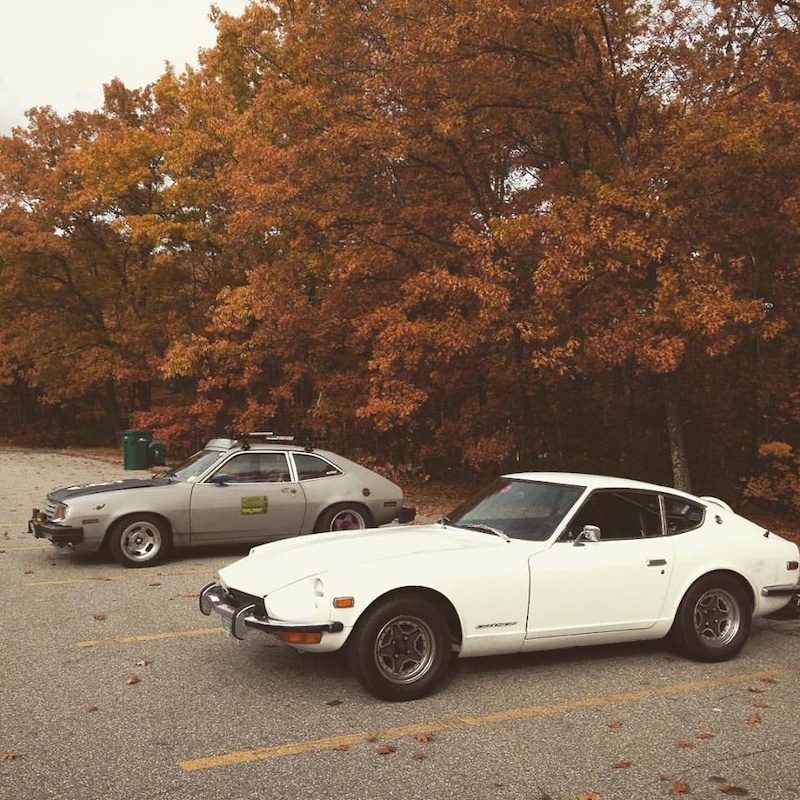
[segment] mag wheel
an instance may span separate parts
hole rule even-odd
[[[713,662],[725,661],[735,656],[745,644],[751,628],[752,612],[750,600],[738,582],[732,577],[725,575],[708,575],[695,583],[684,596],[675,619],[670,635],[676,648],[688,656],[698,661]]]
[[[126,567],[136,568],[155,565],[161,562],[166,555],[169,547],[169,535],[163,522],[156,517],[149,515],[139,515],[125,518],[116,523],[109,534],[108,544],[110,553],[116,561]]]
[[[417,699],[429,693],[438,683],[446,672],[452,657],[449,630],[443,614],[432,602],[416,597],[405,596],[392,598],[381,603],[366,613],[354,630],[349,648],[350,664],[358,680],[369,690],[380,698],[393,701],[401,701]]]
[[[372,519],[369,511],[365,508],[355,504],[338,504],[328,509],[319,516],[317,531],[335,531],[364,529],[372,526]]]

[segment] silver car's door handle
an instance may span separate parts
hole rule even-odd
[[[282,493],[290,493],[295,494],[296,492],[296,488],[286,487],[281,490]]]
[[[666,559],[647,559],[647,566],[653,567],[664,566],[667,564]]]

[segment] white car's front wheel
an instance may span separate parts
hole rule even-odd
[[[443,614],[435,604],[420,597],[403,595],[393,597],[379,603],[365,614],[356,627],[349,643],[349,658],[351,667],[358,680],[375,695],[385,700],[402,701],[418,699],[432,691],[446,673],[452,657],[449,628]]]
[[[156,565],[162,561],[166,555],[169,547],[169,535],[165,525],[160,519],[152,515],[142,514],[125,518],[115,523],[109,534],[108,545],[111,556],[119,563],[126,567],[136,568]]]

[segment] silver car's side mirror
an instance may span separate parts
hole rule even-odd
[[[599,542],[601,537],[601,532],[599,527],[594,525],[585,525],[575,540],[573,545],[582,546],[584,542],[588,541],[591,542]]]

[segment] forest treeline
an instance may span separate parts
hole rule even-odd
[[[800,226],[800,8],[794,0],[652,0],[255,0],[239,18],[213,10],[219,36],[196,68],[172,69],[144,88],[108,82],[103,109],[60,116],[47,107],[29,110],[26,123],[0,141],[0,435],[39,444],[112,443],[124,428],[151,428],[173,455],[220,431],[274,429],[327,435],[328,446],[400,473],[448,477],[510,469],[564,469],[623,474],[735,498],[759,468],[759,454],[778,453],[791,474],[800,417],[798,341]]]

